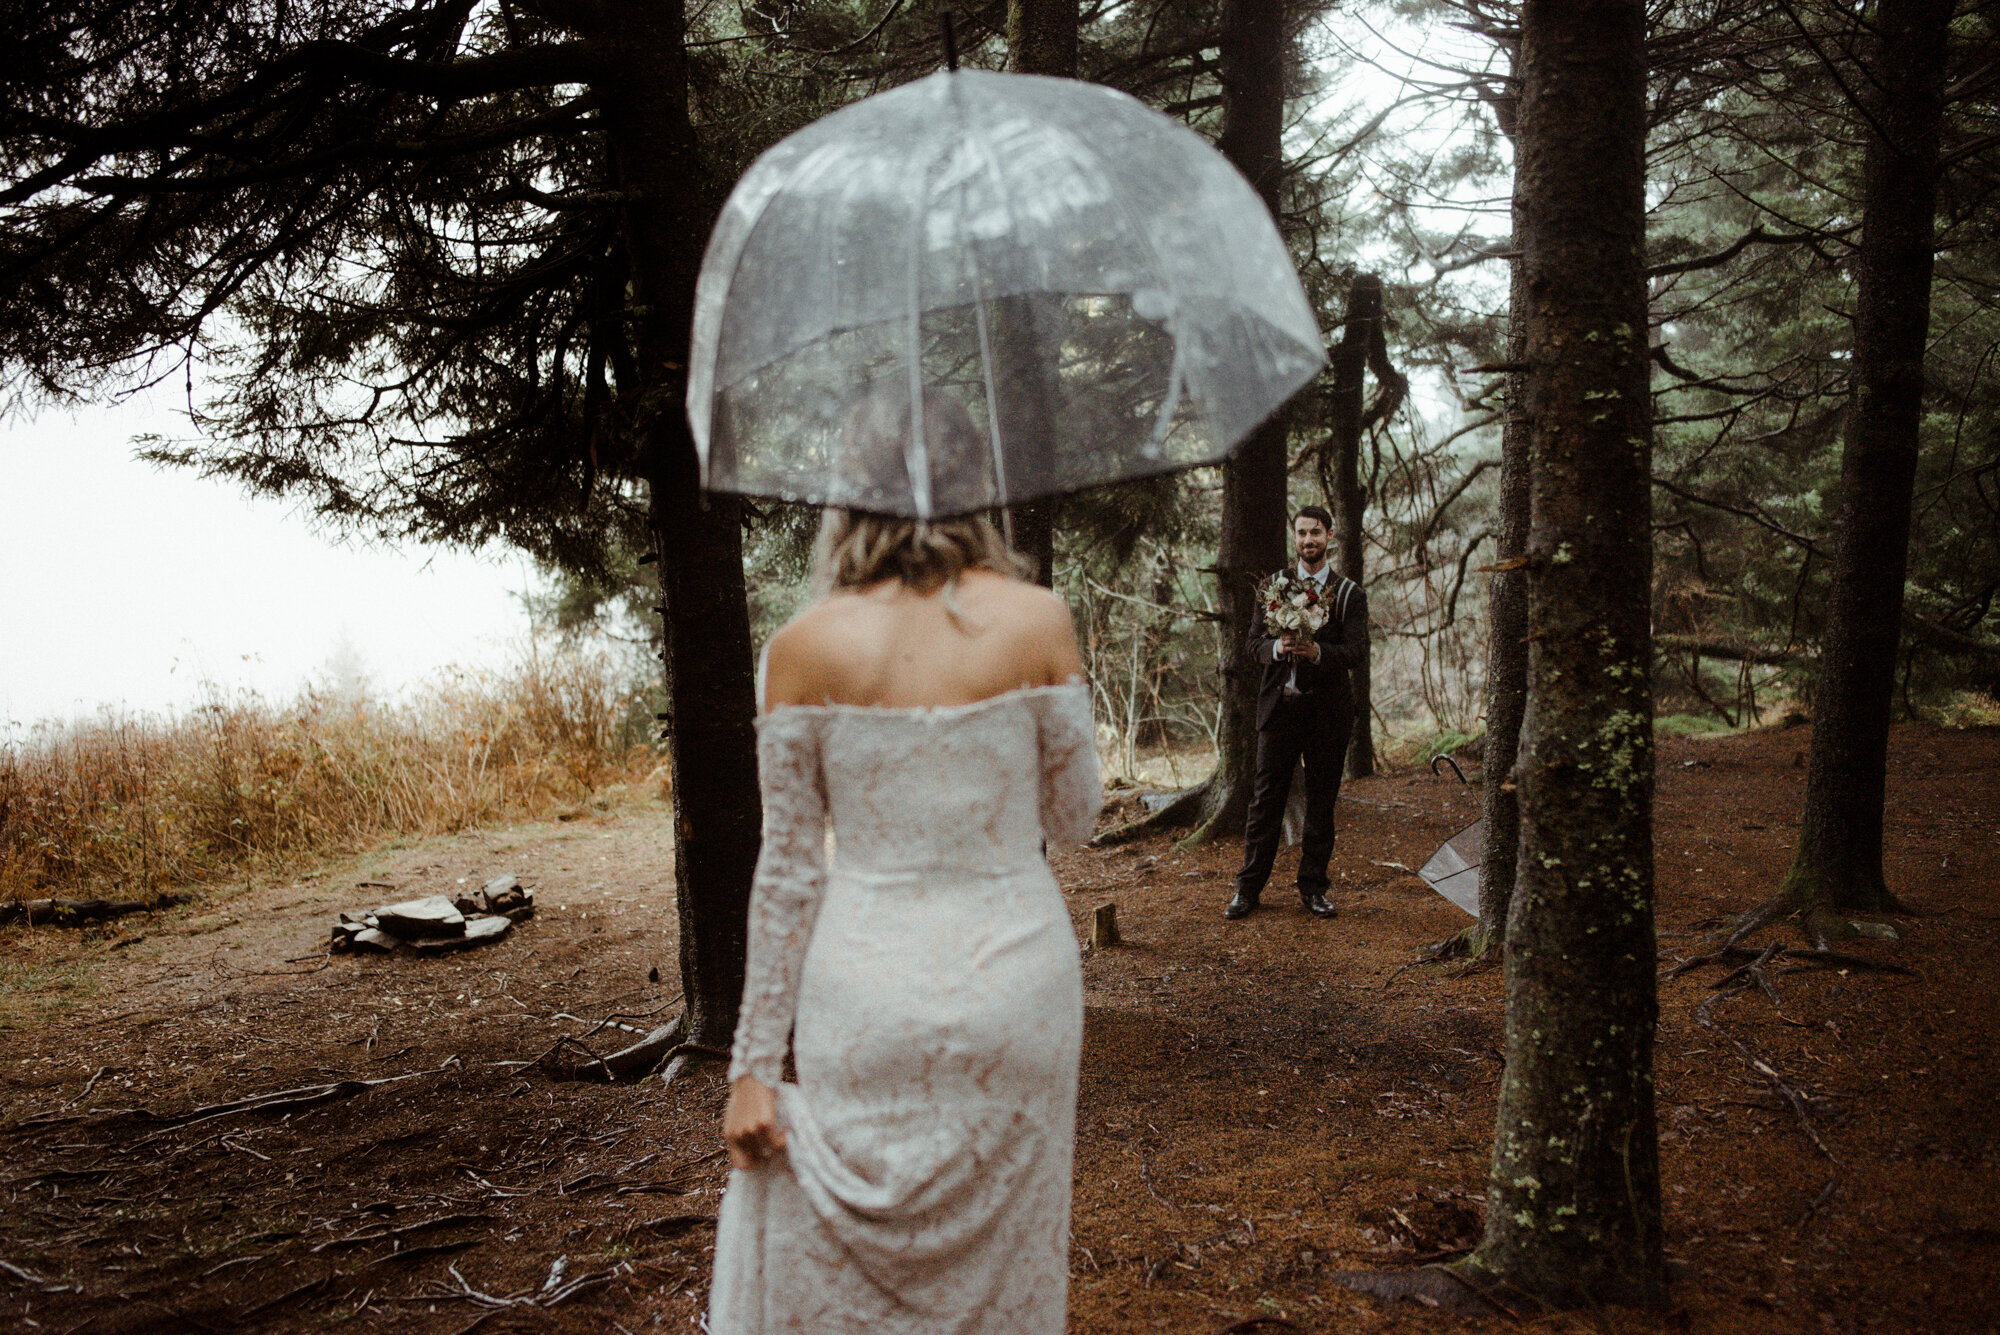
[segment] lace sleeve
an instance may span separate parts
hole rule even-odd
[[[762,844],[752,885],[745,983],[728,1076],[733,1080],[747,1073],[773,1088],[779,1083],[794,1017],[799,976],[825,887],[826,802],[821,763],[821,716],[809,710],[780,709],[759,721],[758,756],[763,805]]]
[[[1092,836],[1102,803],[1094,725],[1088,688],[1079,684],[1047,691],[1040,696],[1038,715],[1041,780],[1040,810],[1044,835],[1051,847],[1080,845]]]

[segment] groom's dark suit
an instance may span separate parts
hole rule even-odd
[[[1250,659],[1263,665],[1258,693],[1256,761],[1246,829],[1245,861],[1236,878],[1237,893],[1256,900],[1270,875],[1281,834],[1284,809],[1295,766],[1303,758],[1305,766],[1306,815],[1297,883],[1302,897],[1324,893],[1328,886],[1328,866],[1335,837],[1335,806],[1355,711],[1349,671],[1366,666],[1368,617],[1365,593],[1358,585],[1323,566],[1330,617],[1314,636],[1320,652],[1317,663],[1289,658],[1278,651],[1279,639],[1267,632],[1263,603],[1259,600],[1246,646]],[[1305,577],[1294,565],[1294,576]]]

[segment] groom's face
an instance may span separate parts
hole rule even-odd
[[[1296,550],[1299,560],[1309,567],[1316,568],[1325,557],[1329,532],[1317,517],[1302,515],[1295,519],[1293,529]]]

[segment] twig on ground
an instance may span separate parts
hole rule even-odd
[[[235,1319],[239,1324],[272,1308],[323,1289],[344,1274],[337,1270],[326,1275],[271,1298],[239,1314]]]
[[[1840,1182],[1837,1178],[1830,1178],[1822,1190],[1803,1210],[1796,1226],[1799,1233],[1803,1234],[1812,1224],[1820,1213],[1833,1198]]]
[[[1696,1019],[1730,1044],[1740,1058],[1756,1073],[1761,1076],[1791,1109],[1805,1134],[1814,1146],[1833,1163],[1841,1162],[1825,1143],[1812,1120],[1809,1101],[1805,1094],[1785,1080],[1776,1069],[1726,1030],[1708,1014],[1708,1008],[1716,1002],[1746,991],[1752,985],[1747,980],[1726,991],[1719,991],[1696,1009]]]
[[[92,1075],[80,1093],[63,1107],[68,1108],[74,1107],[91,1093],[99,1079],[113,1068],[101,1064]]]
[[[0,1259],[0,1272],[11,1276],[21,1282],[32,1286],[47,1294],[57,1294],[67,1292],[82,1292],[81,1287],[56,1283],[22,1267]]]
[[[313,1253],[375,1241],[396,1239],[408,1234],[443,1227],[490,1220],[495,1217],[486,1213],[461,1213],[417,1221],[396,1227],[353,1234],[323,1241],[310,1248]]]
[[[1375,990],[1386,990],[1392,984],[1405,972],[1422,964],[1433,961],[1429,959],[1421,957],[1407,962],[1391,973],[1388,978]]]
[[[1172,1209],[1178,1210],[1183,1208],[1165,1197],[1158,1191],[1151,1179],[1147,1157],[1142,1153],[1140,1157],[1140,1177],[1147,1190],[1156,1200]]]
[[[102,1120],[106,1122],[131,1117],[158,1125],[160,1130],[135,1142],[133,1148],[146,1145],[174,1130],[223,1117],[252,1112],[299,1111],[352,1097],[372,1088],[435,1074],[461,1063],[455,1055],[437,1068],[370,1080],[344,1080],[321,1085],[282,1090],[197,1108],[185,1114],[163,1117],[146,1110],[129,1110],[109,1115]]]

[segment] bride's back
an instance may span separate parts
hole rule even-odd
[[[780,631],[771,641],[764,692],[765,709],[794,704],[904,708],[966,705],[1018,688],[1060,684],[1078,673],[1081,665],[1067,608],[1047,590],[953,555],[898,554],[892,545],[860,564],[833,567],[833,590]],[[896,522],[846,517],[846,543],[872,525],[892,527]],[[983,520],[946,521],[978,536]],[[822,566],[831,559],[822,542]]]

